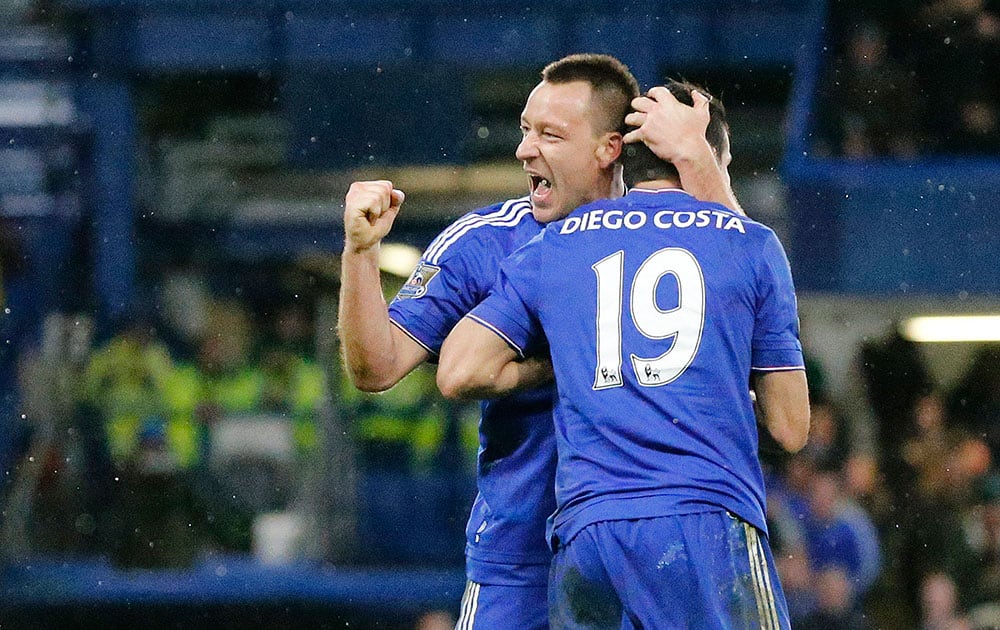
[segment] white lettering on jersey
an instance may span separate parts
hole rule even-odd
[[[685,228],[711,228],[725,230],[735,230],[742,234],[746,233],[744,224],[740,217],[714,210],[684,211],[663,210],[655,213],[652,218],[653,225],[658,229]],[[647,215],[639,211],[624,212],[619,210],[606,210],[596,209],[579,215],[569,217],[563,221],[559,234],[566,234],[603,229],[616,230],[623,228],[634,230],[643,227],[647,222]]]

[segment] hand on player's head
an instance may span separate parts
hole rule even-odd
[[[669,89],[663,86],[656,86],[648,91],[646,95],[638,97],[632,101],[634,111],[626,116],[625,121],[628,125],[635,127],[624,136],[625,143],[644,141],[659,158],[672,162],[704,152],[707,128],[710,120],[709,106],[710,98],[695,89],[692,93],[693,107],[679,101]]]

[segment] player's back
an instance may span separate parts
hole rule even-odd
[[[783,252],[772,231],[721,206],[699,202],[680,190],[633,191],[621,199],[591,203],[551,226],[524,251],[538,250],[517,265],[544,267],[531,294],[539,321],[551,345],[559,398],[556,415],[560,455],[557,492],[560,509],[555,528],[567,537],[594,520],[648,517],[695,511],[706,505],[722,506],[765,531],[763,483],[757,458],[756,425],[748,390],[750,370],[792,359],[781,349],[798,344],[773,328],[796,326],[794,298]]]

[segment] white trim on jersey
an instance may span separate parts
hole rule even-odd
[[[761,367],[751,366],[752,371],[772,372],[783,371],[803,371],[806,369],[804,365],[797,365],[795,366],[787,366],[765,367]]]
[[[454,630],[473,630],[474,626],[476,613],[478,608],[478,601],[481,585],[468,579],[461,602],[460,615]]]
[[[774,594],[766,556],[757,529],[748,523],[743,523],[747,544],[748,555],[761,630],[781,629],[775,602]]]
[[[518,354],[519,358],[524,359],[526,355],[525,355],[524,350],[520,347],[500,330],[488,322],[470,313],[467,317],[488,329],[505,341]]]
[[[478,227],[487,226],[507,227],[518,224],[525,216],[531,212],[531,204],[527,197],[506,201],[500,209],[483,215],[471,214],[462,217],[438,235],[431,243],[425,251],[422,259],[432,264],[437,264],[444,252],[461,237],[469,231]]]
[[[396,326],[401,331],[419,345],[426,350],[433,356],[440,354],[429,347],[413,334],[409,331],[400,323],[390,317],[390,323]]]

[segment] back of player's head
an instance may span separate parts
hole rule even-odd
[[[639,182],[661,179],[679,180],[679,173],[674,165],[659,158],[643,142],[635,142],[623,146],[621,161],[624,169],[624,178],[626,185],[630,187]],[[729,146],[729,129],[724,106],[720,100],[701,87],[685,81],[671,80],[664,84],[678,101],[686,105],[693,106],[694,102],[692,93],[695,89],[710,98],[709,107],[710,119],[706,131],[706,137],[716,156],[717,160],[721,161]]]
[[[630,110],[632,99],[639,95],[638,82],[626,65],[614,57],[602,54],[582,53],[570,55],[549,64],[541,72],[542,80],[549,83],[558,84],[580,81],[589,83],[593,91],[594,105],[600,107],[603,116],[595,121],[595,127],[599,132],[612,131],[625,132],[624,118]]]

